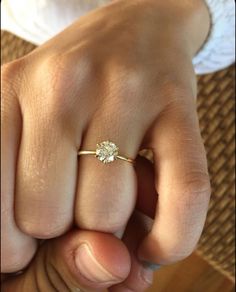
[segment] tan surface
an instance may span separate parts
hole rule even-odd
[[[175,265],[170,266],[161,268],[159,271],[155,272],[154,284],[147,292],[234,292],[234,284],[228,279],[216,270],[200,257],[194,254],[187,259]]]
[[[199,91],[198,98],[198,112],[202,134],[206,148],[212,185],[212,196],[206,223],[204,231],[200,241],[198,250],[206,260],[223,273],[233,280],[235,272],[235,238],[234,234],[235,224],[235,141],[235,111],[234,88],[234,80],[235,70],[233,65],[231,67],[213,74],[209,74],[198,78],[198,87]],[[36,47],[6,32],[1,32],[2,40],[1,44],[2,50],[1,59],[3,63],[11,61],[24,55]],[[218,292],[225,292],[223,289]],[[198,290],[204,292],[208,290]]]

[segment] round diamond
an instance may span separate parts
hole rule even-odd
[[[98,144],[97,143],[96,153],[96,157],[101,161],[104,163],[109,163],[115,160],[117,160],[116,159],[118,155],[118,148],[113,142],[107,141],[105,141]]]

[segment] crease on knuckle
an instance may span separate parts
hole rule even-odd
[[[188,100],[192,101],[196,99],[197,92],[196,87],[196,82],[195,77],[192,82],[188,82],[188,80],[182,80],[180,77],[168,72],[163,74],[159,77],[160,82],[159,87],[160,92],[162,92],[163,96],[168,96],[166,107],[167,106],[177,105],[182,106],[182,105],[184,101],[185,105]]]
[[[185,178],[185,185],[183,191],[183,193],[192,198],[200,197],[200,199],[209,198],[211,192],[210,179],[208,174],[203,172],[190,172]]]

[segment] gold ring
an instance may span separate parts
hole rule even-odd
[[[130,163],[135,163],[135,160],[128,158],[124,156],[119,155],[119,149],[116,145],[115,143],[108,141],[104,141],[102,142],[97,144],[96,150],[84,150],[78,151],[78,156],[83,155],[94,155],[97,159],[106,164],[114,161],[119,159]]]

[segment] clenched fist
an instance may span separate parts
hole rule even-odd
[[[70,235],[64,235],[63,239],[53,239],[76,227],[92,234],[114,233],[119,238],[125,232],[124,241],[127,247],[112,235],[106,235],[113,245],[122,244],[121,259],[126,266],[121,274],[114,291],[122,291],[123,284],[137,292],[146,287],[137,288],[138,266],[142,266],[142,261],[165,265],[183,259],[193,251],[203,228],[210,194],[210,190],[205,153],[200,133],[195,103],[196,95],[196,81],[191,59],[207,37],[209,26],[209,15],[203,0],[193,1],[123,0],[113,2],[82,17],[64,31],[25,57],[3,66],[2,71],[2,246],[2,273],[17,272],[29,264],[37,248],[36,239],[48,239],[41,248],[49,247],[55,254],[61,247],[61,240],[71,246]],[[114,142],[125,156],[135,159],[140,149],[151,149],[154,157],[154,165],[139,158],[135,166],[121,159],[105,165],[92,156],[77,156],[79,149],[94,150],[97,144],[106,140]],[[135,206],[139,211],[153,218],[154,222],[142,238],[136,241],[135,249],[128,244],[129,231],[125,230]],[[67,273],[58,257],[59,274]],[[14,291],[31,291],[17,289],[12,281]],[[132,251],[129,259],[127,250]],[[37,257],[43,262],[39,252]]]

